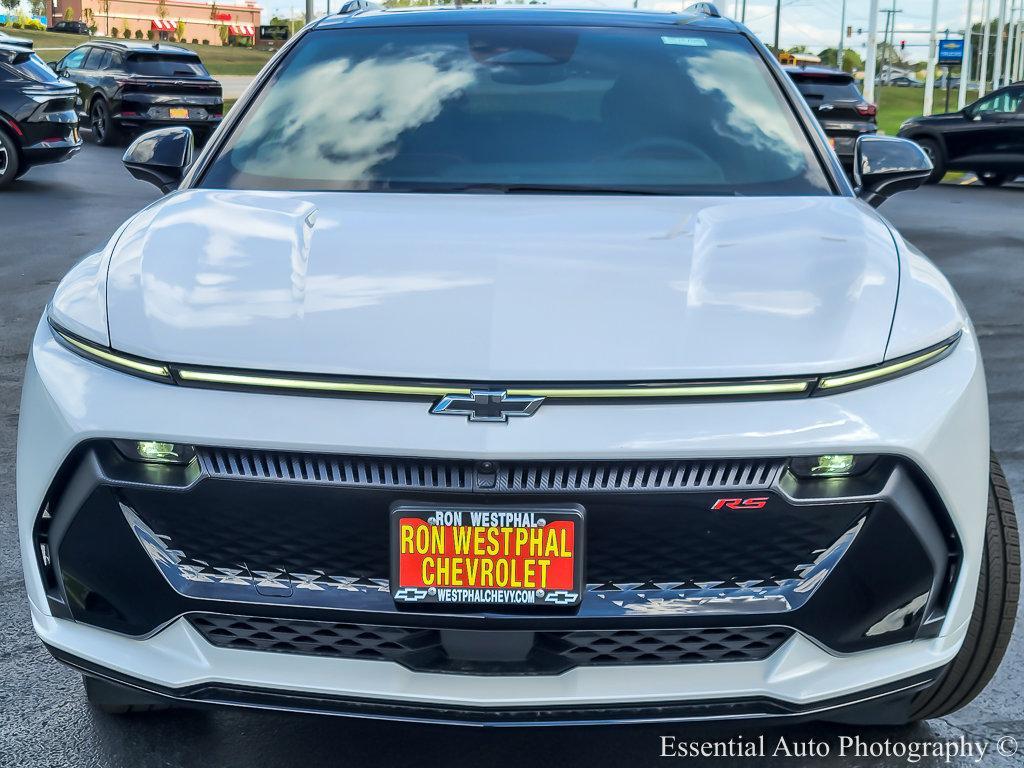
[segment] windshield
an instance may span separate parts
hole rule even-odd
[[[838,75],[834,76],[822,75],[790,74],[801,93],[809,102],[814,101],[821,102],[861,100],[861,95],[853,79],[848,76]]]
[[[127,69],[130,73],[144,76],[167,77],[206,77],[208,73],[198,57],[185,55],[180,56],[162,55],[136,55],[130,56],[127,60]]]
[[[45,83],[56,82],[58,79],[54,72],[35,54],[30,52],[18,53],[8,52],[6,56],[0,52],[0,63],[4,63],[20,75],[29,79]]]
[[[785,195],[828,193],[829,188],[818,160],[765,64],[743,36],[676,29],[596,28],[541,26],[424,26],[315,31],[306,35],[247,112],[203,178],[200,186],[236,189],[410,191],[567,191],[621,193]]]

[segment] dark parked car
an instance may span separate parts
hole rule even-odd
[[[1024,173],[1024,81],[1006,87],[989,94],[958,112],[913,118],[903,122],[898,135],[915,140],[931,158],[934,168],[928,183],[938,183],[947,171],[974,171],[987,186],[998,186]]]
[[[50,27],[48,31],[54,32],[84,35],[90,35],[91,31],[86,23],[81,21],[61,21]]]
[[[53,66],[57,73],[78,85],[78,109],[85,125],[91,128],[97,143],[107,145],[118,144],[124,133],[172,125],[186,125],[191,127],[201,142],[220,122],[223,115],[222,86],[208,74],[198,55],[184,48],[162,44],[102,41],[87,43],[73,50]]]
[[[877,133],[877,107],[862,96],[852,75],[836,70],[820,67],[789,66],[785,69],[813,111],[828,137],[833,148],[843,164],[848,170],[852,169],[854,149],[858,136]]]
[[[82,147],[74,105],[76,91],[72,83],[59,80],[36,54],[23,48],[0,43],[0,188],[7,186],[34,165],[65,160]]]
[[[0,29],[0,44],[8,45],[22,48],[30,50],[33,48],[33,41],[26,38],[16,37],[8,34]]]

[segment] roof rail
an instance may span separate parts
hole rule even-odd
[[[341,6],[336,15],[345,15],[364,10],[380,9],[382,7],[377,3],[368,0],[349,0]]]
[[[686,11],[702,14],[714,18],[721,18],[721,14],[715,5],[710,2],[697,2],[685,8]]]

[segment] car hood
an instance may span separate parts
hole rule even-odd
[[[107,304],[111,344],[116,349],[163,361],[277,371],[489,382],[682,379],[821,373],[881,362],[892,321],[898,285],[898,261],[893,239],[881,218],[855,199],[839,197],[766,198],[348,193],[264,193],[192,190],[168,196],[135,218],[120,237],[108,267]]]

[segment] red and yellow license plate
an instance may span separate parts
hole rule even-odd
[[[175,119],[189,119],[189,110],[186,108],[169,108],[169,114],[170,118]]]
[[[579,507],[441,507],[400,504],[391,510],[392,555],[391,590],[397,603],[425,603],[503,605],[563,606],[579,604],[582,587],[583,510]]]

